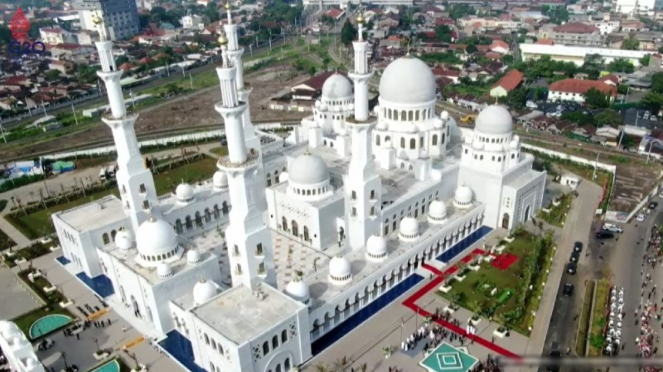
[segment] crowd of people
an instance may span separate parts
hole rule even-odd
[[[650,266],[653,271],[661,253],[660,245],[661,241],[661,236],[657,225],[653,226],[650,236],[646,246],[646,252],[643,257],[641,273],[642,282],[640,303],[635,311],[636,320],[635,324],[640,326],[640,333],[635,341],[638,348],[638,356],[642,358],[652,358],[658,351],[657,345],[660,338],[659,334],[653,328],[654,321],[660,322],[663,315],[663,297],[661,300],[661,307],[657,302],[657,285],[653,283],[653,278],[651,274],[646,272]],[[663,371],[663,367],[657,366],[646,366],[641,369],[645,372],[659,372]],[[640,239],[644,242],[644,237]]]

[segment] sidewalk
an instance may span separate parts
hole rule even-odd
[[[8,237],[12,239],[16,245],[14,248],[18,247],[20,249],[24,248],[30,245],[33,242],[25,236],[12,225],[7,220],[0,216],[0,230],[5,233]]]
[[[590,231],[594,214],[602,188],[586,180],[580,184],[577,190],[580,195],[571,205],[564,227],[556,240],[558,248],[547,279],[539,306],[539,310],[535,319],[532,331],[526,348],[525,355],[530,356],[540,356],[544,348],[560,282],[564,273],[564,269],[567,258],[570,254],[575,237],[575,231],[585,232]],[[521,371],[536,370],[524,366]]]

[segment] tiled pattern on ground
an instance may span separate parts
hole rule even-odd
[[[318,251],[288,238],[276,232],[272,231],[272,240],[274,256],[274,260],[277,276],[277,287],[280,289],[285,288],[288,282],[296,277],[296,271],[301,271],[304,277],[322,268],[326,268],[330,258],[326,255]]]
[[[227,248],[224,243],[224,239],[220,236],[218,232],[213,230],[188,239],[192,242],[202,251],[208,250],[211,247],[215,247],[214,252],[219,258],[219,265],[221,269],[222,280],[224,284],[230,286],[232,283],[230,265]]]
[[[5,268],[0,268],[0,298],[5,299],[12,299],[9,301],[3,301],[0,305],[0,313],[3,319],[12,319],[31,311],[41,306],[40,300],[33,293],[22,281],[15,273]]]

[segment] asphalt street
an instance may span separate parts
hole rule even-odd
[[[660,206],[643,222],[634,222],[619,225],[625,230],[622,234],[618,234],[614,239],[598,240],[594,237],[594,232],[600,229],[603,222],[599,220],[593,221],[591,230],[578,228],[575,233],[576,239],[584,244],[583,252],[579,261],[576,275],[564,274],[560,283],[558,293],[550,323],[543,354],[548,355],[553,342],[557,342],[563,352],[568,348],[572,349],[571,356],[575,355],[575,346],[579,321],[585,289],[585,283],[590,280],[609,277],[613,285],[624,287],[626,320],[624,324],[622,340],[626,343],[626,347],[619,356],[635,356],[637,352],[633,340],[639,336],[639,326],[635,325],[633,314],[640,302],[641,279],[640,272],[646,244],[637,242],[640,237],[647,236],[654,223],[659,223],[663,217]],[[575,285],[575,293],[571,296],[562,296],[562,288],[566,282]],[[561,372],[579,372],[592,371],[591,367],[563,367]],[[626,372],[632,372],[634,367],[622,367],[623,369],[613,367],[609,370],[622,370]],[[546,371],[542,367],[541,372]]]

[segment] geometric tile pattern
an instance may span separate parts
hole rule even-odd
[[[277,288],[284,289],[289,282],[296,277],[296,272],[301,271],[304,277],[318,270],[326,268],[330,259],[328,255],[304,245],[274,231],[271,231],[272,235],[273,253],[277,279]]]
[[[442,343],[419,363],[419,364],[430,372],[469,372],[478,363],[478,359],[467,353],[466,350],[454,347],[447,343]]]

